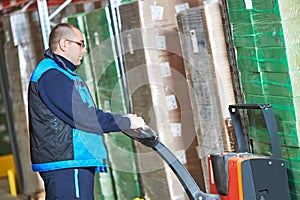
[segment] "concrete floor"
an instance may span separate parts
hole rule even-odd
[[[18,195],[17,197],[13,196],[11,196],[10,191],[8,180],[7,178],[0,178],[0,200],[45,200],[45,194],[43,193],[38,194],[34,197],[31,197],[23,195]]]
[[[9,184],[7,178],[0,178],[0,200],[45,200],[45,194],[43,193],[37,194],[35,197],[31,197],[23,195],[18,195],[17,197],[13,196],[11,196],[10,191]]]
[[[13,197],[8,193],[1,191],[0,192],[0,200],[19,200],[21,199],[17,197]]]
[[[19,197],[14,197],[10,195],[10,191],[8,182],[7,178],[0,178],[0,200],[19,200],[23,199]]]

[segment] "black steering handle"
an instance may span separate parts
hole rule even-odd
[[[123,130],[122,132],[126,135],[135,140],[143,144],[148,147],[154,147],[158,142],[158,136],[154,130],[147,126],[145,128],[131,129]]]

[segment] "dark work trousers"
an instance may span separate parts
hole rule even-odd
[[[70,169],[63,169],[44,172],[39,172],[44,182],[45,189],[46,195],[46,200],[86,200],[94,200],[94,180],[95,168],[74,168]]]

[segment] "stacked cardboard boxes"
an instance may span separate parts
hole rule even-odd
[[[209,20],[215,19],[217,12],[211,12],[211,5],[206,5],[185,10],[179,13],[177,17],[179,28],[181,35],[181,40],[188,81],[191,85],[191,89],[190,94],[194,101],[194,120],[197,128],[197,132],[199,143],[199,152],[203,162],[203,169],[205,169],[205,179],[208,185],[208,172],[206,159],[209,154],[215,152],[221,152],[225,149],[229,151],[232,150],[229,139],[232,132],[226,125],[230,117],[227,109],[229,104],[235,104],[231,76],[229,69],[228,59],[225,49],[225,57],[221,56],[221,52],[216,50],[216,45],[211,44],[219,39],[218,49],[221,50],[225,43],[224,38],[218,38],[218,33],[224,37],[223,26],[217,31],[216,25]],[[215,4],[216,7],[220,15],[219,4]],[[212,26],[216,27],[212,31]]]
[[[196,130],[189,91],[190,89],[186,77],[179,35],[177,28],[176,13],[182,10],[199,5],[197,1],[187,1],[138,1],[121,5],[119,9],[121,21],[121,32],[123,52],[124,59],[129,92],[131,96],[133,112],[144,117],[147,123],[158,132],[160,139],[169,148],[173,151],[189,171],[201,188],[205,190],[203,179],[201,163],[196,150],[198,144]],[[145,195],[151,199],[186,199],[187,197],[181,185],[169,167],[164,166],[161,159],[150,150],[137,144],[137,151],[140,165],[138,170],[141,170],[141,178],[144,188]]]

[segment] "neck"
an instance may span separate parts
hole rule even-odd
[[[66,70],[69,68],[70,70],[75,71],[77,68],[78,67],[73,64],[62,55],[61,56],[58,52],[58,54],[55,52],[53,52],[49,49],[48,48],[45,52],[44,56],[54,60],[57,63],[63,68]]]

